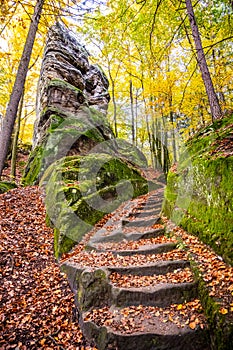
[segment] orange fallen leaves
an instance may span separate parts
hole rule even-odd
[[[197,326],[195,321],[189,323],[189,327],[194,330],[196,327]]]
[[[226,308],[222,307],[223,308],[220,308],[219,312],[224,315],[228,313],[228,310]]]
[[[0,196],[0,261],[1,275],[0,293],[1,297],[0,314],[0,349],[18,348],[22,350],[53,349],[58,349],[74,350],[79,349],[92,350],[83,337],[77,320],[73,319],[72,313],[74,306],[74,300],[65,276],[60,271],[59,266],[55,263],[53,253],[53,231],[45,225],[45,210],[42,200],[42,194],[38,187],[21,188],[8,192]]]

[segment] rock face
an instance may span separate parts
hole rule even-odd
[[[69,31],[58,23],[48,31],[49,32],[43,60],[38,88],[37,101],[37,118],[34,129],[33,150],[25,173],[24,184],[37,182],[44,171],[53,161],[61,158],[62,156],[74,154],[85,154],[93,149],[94,146],[105,141],[110,141],[105,148],[117,151],[113,133],[106,119],[106,113],[109,100],[108,85],[108,81],[104,73],[96,66],[94,66],[89,63],[87,51]]]
[[[233,186],[233,180],[232,176],[233,168],[233,135],[232,130],[233,120],[233,116],[229,116],[207,127],[186,144],[186,152],[180,156],[180,163],[177,169],[170,170],[167,180],[167,187],[165,192],[164,213],[174,221],[182,225],[186,230],[199,236],[201,240],[208,244],[232,266],[233,260],[233,253],[232,249],[233,241],[232,235],[233,221],[233,194],[232,190]],[[189,154],[189,163],[187,155]]]
[[[49,110],[56,107],[64,113],[76,114],[81,106],[92,106],[106,114],[108,103],[110,99],[108,91],[108,81],[104,73],[96,66],[89,64],[88,58],[88,54],[84,47],[80,45],[75,37],[71,33],[58,23],[49,32],[42,65],[38,91],[37,112],[38,116],[34,136],[34,146],[37,146],[39,140],[43,138],[44,131],[48,128],[47,124],[49,115]],[[112,131],[108,129],[106,137],[110,138],[113,137]]]
[[[139,150],[123,140],[116,140],[106,117],[108,104],[110,97],[108,91],[108,81],[103,71],[98,66],[89,64],[88,53],[75,36],[61,24],[57,23],[49,31],[43,59],[37,94],[37,117],[34,129],[33,147],[23,179],[23,184],[35,184],[39,182],[46,185],[48,221],[55,226],[55,253],[57,258],[72,248],[92,226],[106,214],[114,210],[124,201],[144,193],[148,192],[148,182],[141,176],[139,166],[143,167],[147,166],[146,158]]]
[[[106,117],[107,109],[110,98],[108,91],[108,81],[104,73],[98,66],[89,64],[88,53],[73,34],[57,22],[49,31],[43,59],[37,94],[37,117],[34,129],[33,148],[23,180],[24,185],[38,182],[47,167],[56,160],[68,155],[83,155],[89,152],[101,152],[124,156],[129,161],[146,168],[147,164],[145,156],[137,149],[123,140],[119,140],[119,147]]]

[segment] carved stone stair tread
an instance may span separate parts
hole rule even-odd
[[[123,240],[123,239],[128,240],[138,240],[142,238],[152,238],[157,237],[164,234],[166,229],[162,228],[157,228],[159,229],[153,229],[143,232],[122,232],[122,230],[117,229],[110,232],[106,230],[99,230],[90,240],[88,244],[90,246],[97,243],[114,242],[119,242]]]
[[[127,288],[123,288],[112,286],[111,294],[112,296],[112,304],[122,307],[125,306],[136,306],[140,305],[165,307],[171,304],[176,303],[181,304],[192,299],[197,297],[197,282],[190,282],[188,283],[178,283],[174,284],[170,283],[163,283],[148,287],[141,287],[137,288],[131,287]]]
[[[171,272],[177,269],[183,269],[190,266],[190,262],[187,260],[170,260],[166,261],[160,261],[153,264],[149,264],[141,266],[135,266],[119,267],[109,266],[105,268],[101,267],[101,269],[105,269],[110,274],[115,272],[120,274],[139,275],[137,276],[149,275],[147,276],[158,274],[156,275],[165,274]],[[81,266],[70,259],[65,262],[61,264],[61,269],[65,272],[68,277],[69,282],[72,289],[76,289],[75,286],[77,279],[81,274],[87,267]],[[94,268],[97,269],[99,268]]]
[[[144,205],[147,206],[148,204],[152,204],[155,205],[159,203],[162,203],[162,201],[159,197],[159,199],[156,198],[152,199],[154,198],[149,198],[145,203]]]
[[[118,250],[111,250],[112,253],[118,255],[124,256],[138,254],[154,254],[171,251],[172,250],[176,247],[176,244],[174,243],[164,243],[162,244],[153,244],[143,245],[138,248],[138,249]],[[107,251],[103,249],[98,251]]]
[[[97,233],[92,237],[91,238],[88,244],[88,245],[97,244],[95,243],[114,242],[119,242],[126,238],[125,237],[125,236],[121,229],[116,229],[110,232],[104,229],[97,231]]]
[[[195,278],[193,272],[189,266],[181,266],[170,271],[162,271],[159,274],[157,270],[155,273],[150,275],[146,274],[130,274],[115,272],[110,273],[109,278],[111,282],[115,287],[124,288],[134,288],[149,287],[156,286],[159,284],[165,284],[163,283],[169,284],[190,283],[195,281]]]
[[[141,210],[148,210],[157,209],[162,207],[162,201],[154,201],[152,202],[151,200],[150,202],[146,202],[142,207],[141,205]]]
[[[168,261],[160,261],[153,264],[143,265],[144,266],[116,267],[108,267],[108,269],[111,273],[115,272],[120,274],[141,275],[141,276],[146,275],[150,276],[151,275],[157,274],[157,275],[161,274],[165,274],[173,271],[180,268],[182,269],[190,266],[190,262],[187,260],[172,260]]]
[[[129,214],[128,217],[140,217],[140,218],[144,217],[148,217],[159,214],[161,210],[161,208],[157,210],[152,209],[154,210],[145,210],[135,211]]]
[[[208,331],[205,325],[201,328],[198,324],[195,329],[191,329],[188,324],[185,324],[185,320],[179,320],[183,326],[169,320],[165,322],[163,318],[158,315],[159,311],[151,312],[144,312],[145,307],[140,307],[139,311],[134,314],[129,311],[128,318],[123,309],[112,307],[106,311],[111,315],[108,317],[103,313],[102,319],[100,323],[95,321],[91,316],[96,310],[91,313],[84,313],[82,318],[81,325],[85,336],[90,340],[94,340],[94,344],[98,347],[98,350],[112,349],[125,350],[134,350],[138,349],[143,350],[210,350],[210,344]],[[204,323],[204,316],[202,316]]]
[[[153,225],[158,223],[162,220],[161,219],[160,217],[157,217],[149,219],[145,220],[141,220],[139,219],[132,221],[126,219],[126,218],[122,220],[122,226],[133,227],[142,227],[153,226]]]
[[[157,228],[159,229],[154,229],[143,232],[132,232],[126,233],[124,234],[124,238],[128,240],[136,240],[150,238],[154,238],[164,234],[165,233],[165,229],[163,228]]]
[[[160,215],[161,209],[154,214],[147,214],[147,216],[145,216],[143,215],[141,218],[134,214],[134,213],[126,215],[126,216],[121,219],[121,221],[126,221],[126,225],[128,221],[131,222],[148,221],[154,219],[160,219]],[[145,214],[146,215],[147,210],[145,211],[138,212],[138,215],[142,214],[141,213]]]

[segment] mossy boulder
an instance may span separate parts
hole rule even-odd
[[[112,131],[101,112],[95,110],[88,107],[82,106],[79,110],[76,115],[59,110],[59,108],[49,108],[44,111],[44,126],[46,130],[43,137],[31,153],[29,159],[22,181],[23,185],[29,185],[37,183],[48,166],[57,160],[65,156],[76,154],[82,154],[83,155],[93,151],[98,144],[98,151],[104,150],[104,152],[113,153],[116,148],[116,144],[113,138]]]
[[[118,151],[122,156],[123,156],[130,162],[137,165],[142,168],[146,168],[148,167],[148,163],[146,158],[144,154],[136,147],[125,140],[118,138],[116,140]]]
[[[229,263],[233,264],[233,176],[233,157],[232,153],[233,145],[233,135],[232,130],[233,120],[233,116],[230,116],[214,123],[206,128],[186,144],[186,150],[181,157],[177,169],[171,169],[168,175],[163,208],[164,213],[182,226],[190,232],[199,236],[201,240],[208,244]]]
[[[54,164],[46,171],[41,183],[46,189],[46,207],[48,216],[51,223],[55,228],[55,254],[58,259],[64,253],[68,252],[72,247],[80,241],[84,234],[91,230],[94,224],[100,220],[104,215],[113,211],[123,202],[137,196],[148,192],[148,182],[141,175],[138,169],[119,158],[103,153],[93,154],[84,156],[71,156],[61,159]]]

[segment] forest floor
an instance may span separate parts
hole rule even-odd
[[[83,336],[76,319],[73,295],[70,289],[65,275],[60,271],[58,263],[54,260],[53,247],[53,230],[47,227],[45,221],[45,208],[43,202],[43,194],[40,188],[36,186],[24,188],[20,187],[0,195],[0,273],[1,277],[0,292],[0,350],[14,349],[18,350],[37,349],[62,349],[71,350],[75,349],[86,350],[96,349],[88,344]],[[213,284],[216,294],[222,285],[228,290],[228,295],[232,296],[232,269],[217,259],[216,263],[221,265],[221,273],[216,277],[216,269],[212,269],[213,255],[209,255],[210,251],[204,247],[200,249],[199,255],[208,267],[206,274],[209,282]],[[229,298],[219,311],[222,313],[233,312],[233,305]],[[188,243],[193,239],[183,231],[181,233]],[[103,219],[96,227],[97,230],[107,219]],[[19,181],[20,175],[19,171],[17,181]],[[180,228],[173,228],[176,232]],[[9,176],[6,170],[5,177]],[[218,279],[220,284],[215,284]],[[154,176],[151,172],[148,176]]]
[[[76,319],[73,294],[70,289],[65,275],[61,272],[58,264],[55,260],[53,252],[53,230],[47,227],[45,221],[45,210],[42,191],[38,186],[24,188],[20,187],[0,195],[0,275],[1,279],[0,292],[0,350],[17,349],[64,349],[69,350],[76,349],[95,350],[85,341]],[[27,158],[26,154],[20,153],[17,162],[16,183],[19,184]],[[2,180],[11,181],[10,170],[9,166],[4,169]],[[157,174],[152,171],[147,174],[151,178]]]
[[[49,349],[94,349],[86,343],[75,317],[73,295],[69,287],[66,277],[61,273],[58,265],[55,261],[53,251],[53,230],[47,227],[45,221],[45,209],[43,203],[43,196],[39,187],[31,187],[14,189],[0,196],[0,263],[1,271],[0,300],[1,304],[0,311],[0,349]]]

